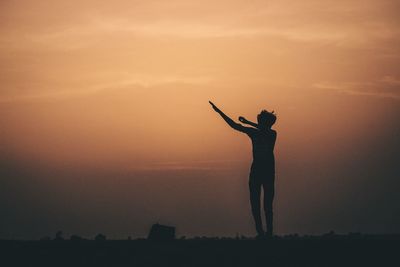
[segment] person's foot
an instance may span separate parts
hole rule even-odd
[[[263,236],[265,233],[263,229],[262,225],[257,225],[256,223],[256,231],[258,236]]]
[[[273,237],[273,236],[272,232],[268,232],[268,230],[265,234],[265,238],[268,239],[272,239]]]
[[[260,234],[260,233],[256,235],[255,239],[258,240],[264,240],[265,238],[265,234],[263,233]]]
[[[255,238],[256,239],[258,240],[265,239],[265,233],[263,229],[261,228],[260,230],[258,227],[257,232],[257,234]]]

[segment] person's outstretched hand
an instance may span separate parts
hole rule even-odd
[[[238,118],[240,122],[245,123],[247,122],[247,118],[246,120],[243,116],[241,116]]]
[[[217,108],[219,107],[216,107],[214,103],[210,101],[209,102],[214,110],[217,112],[219,112],[221,111]]]

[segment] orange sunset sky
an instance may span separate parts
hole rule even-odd
[[[0,174],[0,238],[38,238],[61,229],[66,233],[92,236],[100,231],[113,238],[145,236],[152,223],[158,222],[177,226],[178,235],[253,235],[247,188],[247,182],[251,156],[250,142],[246,136],[231,130],[209,107],[210,99],[235,120],[241,115],[253,120],[261,109],[275,110],[279,118],[274,128],[279,132],[276,147],[277,177],[275,207],[277,233],[322,233],[334,230],[341,232],[400,232],[399,178],[400,126],[400,2],[393,0],[368,0],[330,1],[311,0],[287,1],[174,1],[17,1],[1,0],[0,5]]]

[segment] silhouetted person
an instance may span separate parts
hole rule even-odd
[[[215,111],[220,114],[222,118],[226,121],[229,126],[238,131],[245,133],[250,137],[252,142],[253,160],[249,178],[250,200],[252,212],[258,237],[262,237],[264,234],[260,211],[260,205],[261,187],[263,188],[264,194],[264,207],[267,229],[266,236],[271,237],[273,233],[273,204],[274,192],[275,170],[274,148],[276,140],[277,134],[275,130],[271,129],[276,120],[276,116],[273,112],[269,112],[265,110],[261,111],[257,118],[258,123],[256,123],[249,121],[243,117],[239,117],[239,121],[253,127],[246,127],[234,121],[226,115],[210,101],[210,103]]]

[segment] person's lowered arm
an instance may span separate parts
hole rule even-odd
[[[258,128],[258,124],[248,120],[245,118],[241,116],[239,117],[239,121],[245,124],[247,124],[256,128]]]
[[[220,114],[220,115],[225,121],[229,126],[236,130],[243,132],[248,132],[248,131],[250,128],[244,126],[234,121],[229,117],[225,114],[217,107],[210,101],[209,102],[214,110],[218,113]]]

